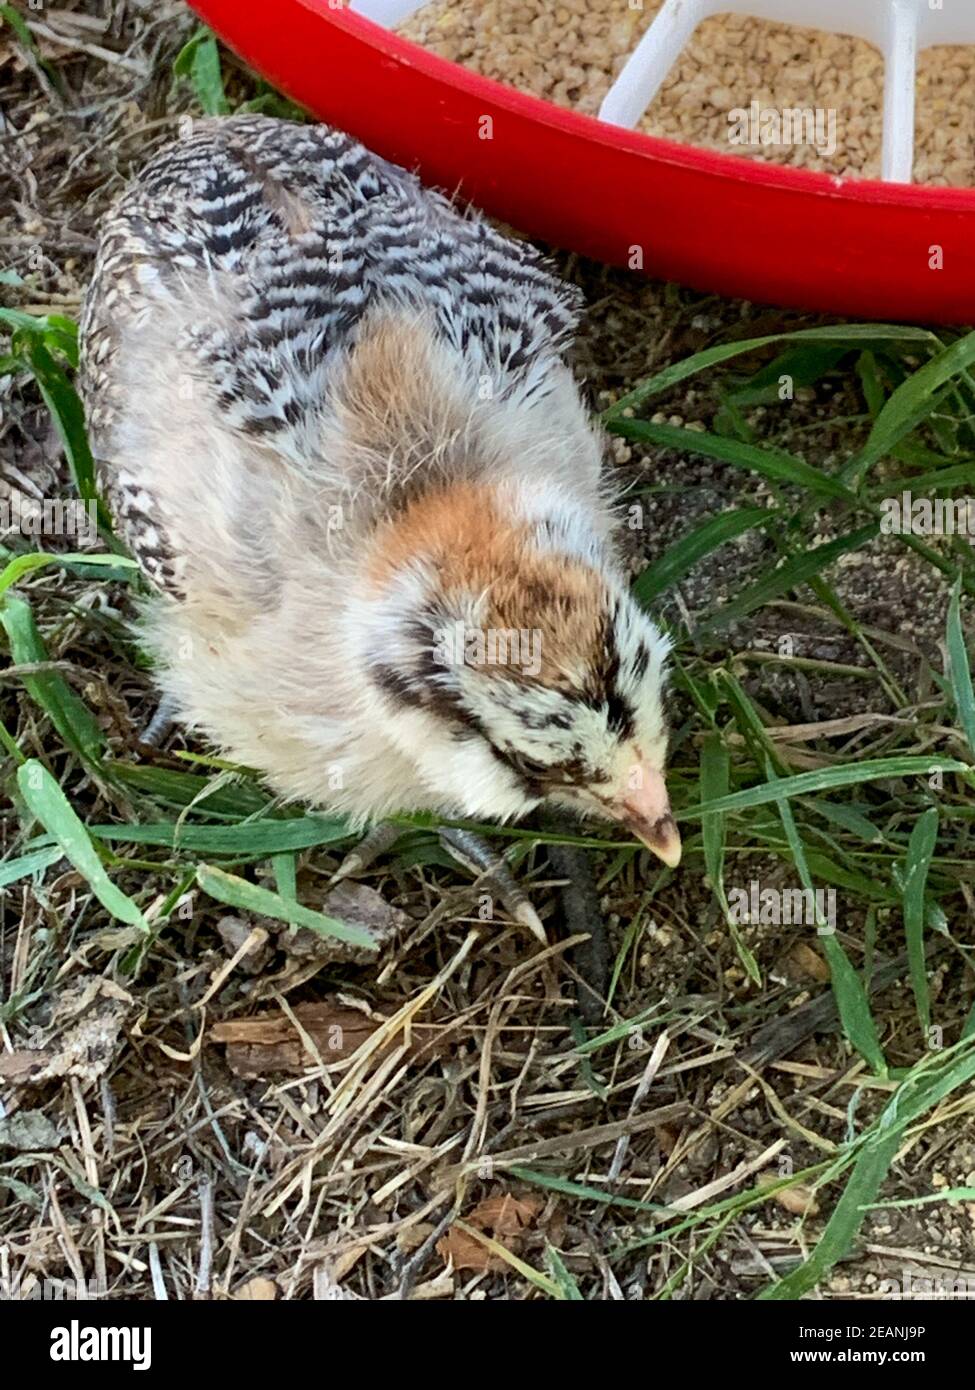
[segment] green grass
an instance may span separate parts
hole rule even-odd
[[[949,942],[975,878],[975,707],[969,650],[975,558],[966,542],[886,536],[891,560],[908,550],[942,576],[948,591],[944,627],[929,634],[931,657],[921,671],[924,699],[903,690],[882,642],[850,615],[832,587],[836,563],[876,542],[881,499],[908,489],[933,498],[975,488],[975,334],[950,338],[914,328],[850,325],[724,343],[667,367],[610,407],[605,426],[633,443],[692,453],[764,481],[772,505],[746,505],[710,518],[673,542],[635,582],[640,599],[653,604],[713,553],[753,531],[765,537],[764,560],[742,578],[738,592],[687,626],[676,625],[675,685],[688,712],[675,740],[670,787],[686,845],[683,873],[707,875],[720,919],[731,929],[746,975],[763,986],[762,966],[730,913],[726,885],[756,855],[781,860],[805,888],[836,887],[844,899],[844,931],[821,936],[845,1039],[873,1077],[895,1084],[885,1107],[828,1160],[796,1175],[822,1189],[831,1213],[820,1238],[803,1264],[766,1288],[762,1298],[794,1297],[814,1287],[852,1247],[866,1210],[876,1205],[900,1145],[975,1076],[975,1015],[942,1017],[930,989],[925,951],[938,931]],[[359,933],[302,905],[297,898],[296,853],[349,838],[343,821],[276,806],[250,773],[203,760],[165,769],[108,754],[104,732],[85,694],[56,667],[59,620],[43,607],[40,586],[55,572],[96,585],[140,583],[120,555],[39,554],[26,547],[0,557],[0,618],[22,703],[18,729],[1,728],[4,782],[17,803],[21,826],[0,866],[0,886],[42,882],[65,856],[112,918],[144,931],[161,931],[189,882],[216,902],[359,942]],[[871,683],[878,723],[851,759],[828,736],[805,743],[820,766],[795,772],[775,737],[774,717],[745,691],[746,661],[728,634],[730,624],[783,601],[811,609],[853,641],[861,657],[853,673]],[[859,394],[862,440],[832,472],[813,466],[789,443],[757,437],[746,421],[752,405],[771,401],[784,374],[807,386],[828,378]],[[76,363],[75,329],[65,320],[0,311],[13,336],[6,369],[33,376],[55,420],[81,497],[94,497],[94,471],[70,374]],[[683,1216],[537,1170],[518,1169],[522,1180],[654,1218],[637,1247],[691,1235],[688,1258],[669,1280],[663,1296],[675,1293],[700,1254],[749,1207],[768,1200],[769,1188],[752,1188]],[[875,1014],[868,979],[876,912],[898,913],[921,1040],[909,1065],[892,1069],[885,1054],[886,1022]],[[642,416],[693,375],[715,387],[721,403],[705,431],[655,424]],[[176,63],[209,111],[227,109],[222,79],[205,33],[193,39]],[[551,839],[616,853],[610,878],[630,864],[636,846],[591,834],[548,836],[522,828],[481,827],[516,850]],[[583,1060],[625,1041],[646,1018],[620,1020],[579,1047]],[[579,1289],[556,1250],[537,1285],[572,1300]],[[850,675],[851,665],[823,660],[800,668],[828,677]],[[835,538],[811,547],[807,537],[812,517],[827,522]],[[75,793],[89,778],[100,789],[97,817]],[[269,870],[277,892],[251,881],[256,868]],[[424,843],[425,817],[402,817]],[[634,942],[630,935],[614,971],[614,987]],[[138,658],[122,637],[119,651],[133,664]],[[644,906],[671,876],[663,874],[648,893]]]

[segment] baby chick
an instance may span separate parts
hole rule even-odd
[[[507,238],[336,130],[248,116],[196,123],[192,134],[155,156],[105,221],[83,320],[81,377],[93,447],[120,530],[156,590],[142,628],[161,688],[186,725],[201,732],[229,758],[256,768],[278,794],[346,814],[359,826],[405,810],[510,822],[544,805],[625,825],[668,865],[677,865],[681,848],[664,781],[667,735],[662,700],[667,641],[633,600],[613,541],[616,524],[602,469],[604,447],[564,358],[580,312],[575,291],[553,278],[533,248]]]

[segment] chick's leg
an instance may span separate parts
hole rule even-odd
[[[505,910],[543,943],[547,941],[544,927],[537,913],[516,881],[504,859],[481,838],[465,830],[443,827],[437,832],[442,845],[449,855],[475,875],[479,884],[499,899]],[[334,883],[360,872],[390,850],[398,839],[405,833],[403,827],[387,822],[376,826],[346,857],[332,878]]]
[[[168,695],[163,695],[155,712],[151,719],[139,736],[139,741],[144,745],[159,748],[175,725],[179,711],[175,701]]]
[[[537,913],[516,881],[503,857],[494,851],[490,845],[473,833],[466,830],[442,827],[438,833],[441,843],[451,856],[477,876],[478,882],[495,893],[512,917],[530,930],[541,943],[548,944],[545,929]]]

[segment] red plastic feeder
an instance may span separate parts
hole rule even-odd
[[[329,0],[276,0],[272,10],[251,0],[191,0],[193,8],[242,59],[284,93],[318,117],[355,135],[385,158],[418,171],[426,182],[453,191],[527,233],[616,265],[641,267],[648,273],[703,289],[794,307],[872,318],[954,323],[975,322],[975,190],[913,186],[905,182],[851,179],[763,163],[641,134],[534,98],[439,58],[348,9],[330,7]],[[874,28],[832,25],[870,36],[880,22],[887,67],[884,162],[886,178],[909,177],[915,53],[923,43],[960,41],[937,33],[927,0],[843,0],[844,9],[864,9]],[[678,22],[688,34],[702,16],[733,8],[777,18],[797,1],[668,0],[650,29]],[[664,76],[637,63],[627,79],[618,82],[623,106]]]

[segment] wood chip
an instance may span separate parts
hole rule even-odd
[[[815,1215],[819,1210],[819,1205],[814,1193],[807,1185],[796,1183],[771,1194],[771,1198],[787,1211],[794,1215],[801,1216]],[[773,1171],[768,1171],[758,1175],[756,1181],[758,1186],[771,1186],[781,1181],[783,1175]]]
[[[317,1058],[306,1046],[302,1033],[306,1033],[325,1065],[350,1058],[382,1025],[385,1018],[367,1015],[330,997],[323,1000],[298,1004],[292,1012],[300,1027],[281,1009],[249,1019],[229,1020],[216,1023],[209,1030],[209,1041],[227,1045],[226,1062],[236,1074],[243,1077],[259,1077],[278,1072],[300,1075],[318,1066]],[[439,1050],[442,1029],[430,1024],[414,1024],[411,1029],[411,1058],[415,1060]],[[377,1054],[377,1061],[390,1050],[385,1048]]]
[[[273,1280],[258,1276],[247,1281],[236,1290],[232,1296],[235,1301],[275,1301],[279,1293],[278,1287]]]

